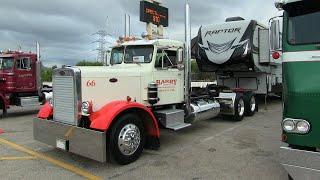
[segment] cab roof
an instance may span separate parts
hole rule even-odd
[[[303,0],[281,0],[284,1],[284,4],[287,4],[295,2],[301,1]]]
[[[35,56],[37,55],[31,52],[14,51],[6,51],[1,53],[0,52],[0,57],[4,58],[8,57],[21,56],[19,55],[26,56]]]
[[[183,42],[175,40],[167,39],[157,39],[153,40],[142,40],[128,41],[121,44],[118,46],[124,46],[141,45],[151,45],[162,46],[179,47],[183,47]]]

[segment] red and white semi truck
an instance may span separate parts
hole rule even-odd
[[[168,39],[151,39],[131,40],[120,43],[112,49],[110,62],[112,66],[102,67],[67,67],[55,69],[53,75],[53,98],[39,111],[38,116],[33,122],[35,139],[46,144],[89,158],[102,162],[110,158],[121,164],[128,164],[138,159],[144,148],[156,149],[160,147],[160,133],[159,126],[173,130],[177,130],[188,127],[197,121],[210,119],[220,115],[229,116],[236,120],[241,120],[246,115],[253,115],[257,109],[254,91],[237,88],[233,89],[219,86],[209,86],[196,92],[191,90],[191,40],[189,10],[190,5],[186,4],[186,43]],[[220,69],[221,61],[227,62],[232,65],[241,64],[245,69],[254,68],[261,65],[258,60],[252,61],[253,52],[250,48],[254,38],[251,35],[247,42],[233,46],[223,47],[226,53],[220,51],[219,64],[213,56],[199,55],[196,59],[200,64],[207,60],[211,65]],[[239,36],[233,35],[234,42],[242,41],[243,33],[248,31],[253,32],[261,26],[247,26],[250,22],[245,21],[225,22],[230,26],[241,26]],[[237,50],[237,54],[230,59],[228,48],[233,48],[233,51]],[[252,67],[246,67],[247,60],[251,62]],[[269,52],[269,46],[264,45],[265,50]],[[211,26],[211,31],[217,27]],[[270,43],[266,38],[265,44]],[[259,42],[254,45],[259,46]],[[198,49],[203,47],[199,45]]]
[[[39,45],[37,42],[37,53],[17,51],[11,51],[9,50],[1,53],[0,56],[0,118],[6,115],[7,109],[13,106],[29,107],[34,106],[39,106],[41,103],[46,101],[46,93],[49,93],[51,91],[51,87],[46,87],[45,90],[42,85],[41,76],[41,66]]]

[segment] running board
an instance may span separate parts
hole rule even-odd
[[[191,126],[191,124],[185,123],[184,120],[184,110],[178,109],[167,109],[163,110],[160,110],[155,112],[155,115],[158,120],[165,128],[170,129],[175,131],[180,130],[187,127]]]
[[[176,131],[186,128],[192,125],[188,123],[182,123],[178,122],[173,124],[172,124],[166,127],[166,128]]]

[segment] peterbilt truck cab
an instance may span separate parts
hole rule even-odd
[[[117,45],[112,48],[110,60],[110,66],[96,67],[81,67],[67,66],[55,69],[53,73],[53,97],[40,110],[33,122],[34,139],[62,150],[80,155],[101,162],[113,160],[120,164],[128,164],[138,159],[144,148],[155,149],[160,148],[160,127],[176,131],[186,128],[199,121],[212,119],[220,115],[234,121],[240,121],[246,116],[253,116],[258,109],[255,98],[255,93],[250,89],[212,85],[202,88],[192,89],[191,84],[191,64],[192,54],[196,52],[195,60],[203,62],[210,61],[211,67],[218,67],[214,70],[207,68],[210,72],[219,69],[221,60],[230,62],[224,65],[235,65],[247,61],[252,61],[253,52],[249,47],[255,38],[251,35],[245,42],[237,45],[232,43],[242,41],[242,33],[236,34],[230,43],[214,46],[220,50],[218,62],[213,54],[208,59],[207,52],[198,54],[197,50],[192,51],[190,16],[190,7],[186,0],[185,42],[162,38],[160,33],[162,28],[158,27],[158,37],[148,34],[140,38],[128,37],[120,38]],[[268,32],[264,30],[263,46],[253,43],[262,48],[260,52],[253,53],[269,56]],[[213,36],[207,39],[216,44],[227,39],[220,36]],[[257,26],[249,27],[247,22],[241,31],[249,31],[252,35]],[[230,61],[229,53],[235,49],[239,52],[231,59],[242,59]],[[242,23],[229,22],[227,26],[234,26]],[[205,30],[220,28],[220,26],[211,26]],[[200,43],[196,43],[195,47],[199,47]],[[269,66],[269,58],[265,64]],[[205,64],[197,62],[201,65]]]
[[[44,95],[41,91],[40,62],[37,58],[37,54],[29,52],[13,51],[5,51],[0,54],[0,109],[1,113],[0,116],[6,115],[7,109],[11,106],[20,106],[24,107],[37,105],[44,100]]]
[[[246,115],[253,115],[256,110],[255,101],[249,101],[255,96],[251,91],[224,89],[209,87],[205,88],[199,93],[190,94],[191,86],[189,69],[185,67],[190,67],[190,61],[185,56],[185,44],[176,40],[162,39],[156,39],[152,40],[144,39],[122,42],[111,50],[110,66],[94,67],[66,67],[55,69],[53,73],[53,98],[47,102],[39,112],[37,118],[34,119],[34,138],[49,145],[102,162],[111,159],[120,164],[127,164],[134,161],[141,155],[143,148],[157,149],[160,145],[160,133],[159,126],[173,130],[179,130],[190,126],[197,121],[209,119],[216,117],[220,114],[239,121]]]
[[[281,147],[280,154],[280,162],[287,171],[290,179],[319,179],[320,175],[320,152],[319,154],[320,143],[319,139],[320,125],[319,121],[320,89],[319,81],[320,81],[319,71],[320,63],[320,36],[319,27],[320,13],[320,2],[312,0],[287,0],[285,1],[277,1],[276,5],[280,10],[284,10],[283,17],[283,101],[282,136],[282,140],[285,144]]]

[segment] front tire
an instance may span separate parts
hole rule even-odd
[[[113,125],[109,134],[107,147],[109,147],[109,155],[111,160],[113,160],[119,164],[124,165],[128,164],[137,160],[141,155],[143,151],[143,148],[145,144],[145,135],[144,128],[143,124],[139,118],[139,117],[134,114],[125,114],[120,116]]]
[[[0,119],[5,117],[7,113],[4,102],[0,99]]]

